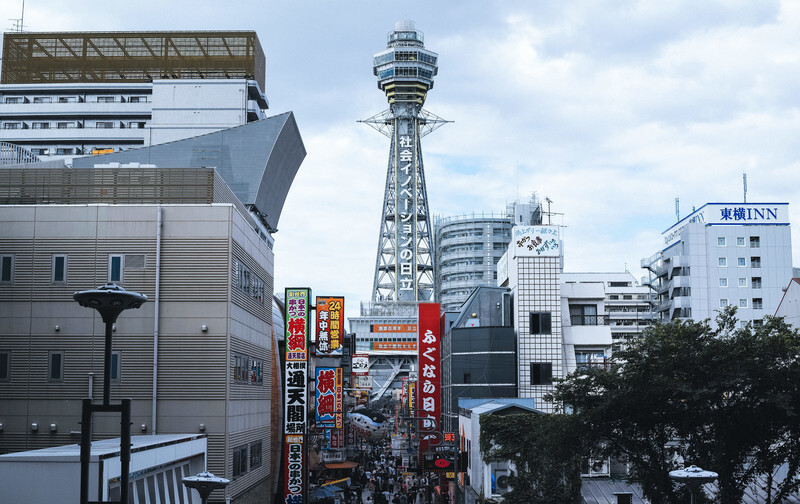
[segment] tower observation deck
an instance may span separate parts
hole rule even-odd
[[[374,74],[378,79],[378,86],[386,95],[390,108],[363,121],[391,139],[388,165],[373,288],[374,302],[422,302],[433,301],[434,283],[434,265],[431,227],[420,138],[448,122],[422,109],[429,90],[433,88],[433,79],[438,73],[438,55],[424,48],[424,34],[415,28],[414,21],[396,22],[395,29],[387,35],[387,48],[374,55]]]

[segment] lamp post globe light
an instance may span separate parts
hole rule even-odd
[[[92,308],[99,312],[105,325],[104,374],[103,401],[102,405],[94,405],[91,398],[84,398],[82,405],[80,463],[81,469],[80,492],[80,504],[88,504],[89,492],[89,466],[91,451],[91,433],[92,415],[95,411],[106,412],[119,412],[121,416],[120,457],[121,471],[120,502],[128,503],[128,488],[130,468],[131,440],[130,427],[131,421],[131,399],[122,399],[119,405],[110,405],[111,349],[113,326],[120,314],[126,309],[138,308],[147,300],[147,296],[136,292],[128,291],[112,282],[94,289],[74,293],[73,298],[80,306]]]
[[[701,485],[715,481],[718,477],[718,474],[714,472],[705,470],[693,465],[684,469],[669,471],[669,477],[674,480],[687,485],[690,491],[691,499],[691,503],[694,504],[695,492],[699,490]]]
[[[182,482],[184,486],[197,490],[200,495],[203,504],[206,504],[208,498],[213,491],[219,489],[223,489],[230,483],[229,479],[218,477],[209,472],[205,471],[195,476],[183,477]]]
[[[103,404],[108,406],[110,398],[110,382],[111,346],[113,325],[122,311],[131,308],[139,308],[147,299],[146,295],[127,290],[113,283],[108,283],[95,289],[93,289],[74,293],[73,297],[81,306],[96,309],[100,314],[105,325],[104,379]]]

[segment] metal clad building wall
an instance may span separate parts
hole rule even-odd
[[[205,302],[227,302],[228,240],[225,238],[173,238],[165,237],[162,242],[161,275],[161,300],[165,302],[173,301],[178,302],[198,301]]]
[[[232,475],[232,450],[237,447],[243,446],[247,446],[248,470],[245,474],[238,478],[232,480],[230,487],[230,491],[234,493],[241,492],[256,483],[270,474],[269,468],[271,465],[267,463],[269,459],[268,450],[270,439],[269,428],[266,426],[244,431],[230,433],[229,442],[229,454],[226,462],[227,474]],[[262,441],[262,463],[260,467],[251,470],[251,461],[249,449],[250,444],[258,440]]]

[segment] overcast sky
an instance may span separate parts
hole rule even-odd
[[[356,120],[367,118],[389,107],[372,74],[372,54],[386,48],[386,36],[396,21],[410,18],[425,35],[425,47],[439,54],[439,72],[424,108],[452,122],[422,139],[430,211],[446,216],[475,212],[500,212],[517,197],[527,201],[533,191],[552,200],[553,222],[564,225],[566,271],[629,271],[641,278],[640,260],[659,251],[660,233],[676,221],[675,198],[679,198],[681,218],[706,202],[742,202],[742,174],[747,172],[749,202],[788,202],[792,222],[800,224],[800,1],[596,1],[592,2],[410,1],[321,1],[75,0],[26,0],[24,22],[28,31],[215,30],[256,30],[267,57],[266,91],[273,115],[293,110],[308,153],[289,193],[275,237],[275,289],[309,285],[317,295],[345,295],[348,316],[358,313],[358,302],[370,300],[390,140]],[[0,11],[7,18],[19,18],[22,0],[0,0]],[[793,235],[794,264],[800,265],[800,232]]]

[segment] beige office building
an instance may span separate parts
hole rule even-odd
[[[208,471],[233,480],[225,491],[213,494],[217,501],[270,502],[278,465],[271,450],[280,408],[273,400],[280,386],[273,379],[276,352],[272,324],[273,257],[271,236],[259,231],[260,226],[213,168],[169,169],[133,167],[80,169],[0,169],[0,201],[31,204],[0,204],[0,392],[0,454],[80,442],[81,398],[102,399],[105,326],[96,311],[77,305],[72,293],[112,282],[149,297],[142,308],[121,313],[113,333],[111,402],[132,398],[132,434],[206,433],[208,437]],[[118,414],[94,416],[94,439],[118,437],[120,430]]]

